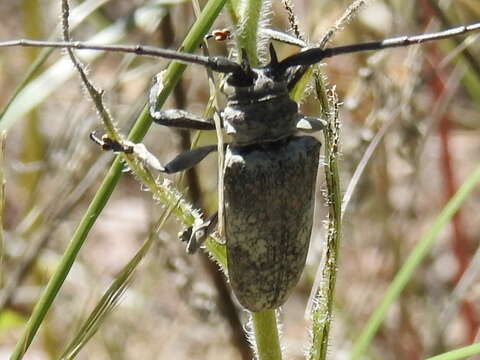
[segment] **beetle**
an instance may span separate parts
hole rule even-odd
[[[224,216],[229,278],[234,293],[241,305],[252,312],[276,308],[284,304],[303,271],[308,250],[313,220],[315,183],[321,143],[310,135],[299,135],[299,133],[311,133],[322,130],[326,124],[324,120],[305,116],[299,113],[297,103],[290,99],[289,92],[310,66],[326,58],[349,53],[412,45],[463,34],[467,32],[480,30],[480,22],[435,33],[400,37],[365,43],[327,48],[310,48],[279,61],[272,45],[270,45],[270,62],[263,66],[251,67],[244,53],[240,64],[223,57],[210,57],[187,54],[169,50],[139,46],[132,47],[102,46],[78,42],[72,43],[37,42],[21,40],[7,43],[9,45],[65,47],[79,49],[94,49],[124,51],[142,55],[157,56],[201,65],[227,76],[222,91],[226,96],[227,104],[221,115],[224,130],[231,138],[225,149],[225,166],[223,170]],[[213,122],[178,109],[160,110],[156,109],[156,96],[161,83],[157,81],[150,92],[149,107],[151,117],[157,124],[186,129],[215,130]],[[210,145],[184,152],[165,165],[153,160],[148,163],[159,171],[170,174],[185,170],[197,164],[210,153],[217,150],[217,145]],[[193,254],[216,226],[219,217],[215,214],[185,231],[180,238],[188,242],[187,251]],[[92,133],[91,138],[107,150],[122,152],[136,152],[138,145],[127,142],[117,143],[107,137],[99,139]]]
[[[270,62],[263,66],[251,68],[244,53],[241,65],[224,58],[195,56],[195,62],[199,62],[215,71],[226,73],[225,83],[221,90],[227,98],[227,104],[221,115],[224,129],[231,138],[225,149],[225,163],[223,171],[224,218],[229,280],[236,297],[243,307],[251,311],[276,308],[284,304],[303,271],[309,246],[314,210],[314,195],[321,143],[312,136],[297,134],[320,131],[327,125],[323,119],[307,117],[298,112],[298,106],[289,96],[289,92],[299,80],[309,66],[329,57],[345,53],[409,45],[437,39],[479,29],[480,23],[432,34],[393,38],[380,41],[324,49],[316,48],[308,49],[279,61],[272,45],[270,45]],[[157,110],[155,104],[158,82],[152,88],[150,99],[150,114],[155,122],[163,125],[193,129],[214,130],[214,122],[204,120],[182,110]],[[165,166],[153,166],[166,173],[173,173],[191,168],[218,147],[206,146],[183,153]],[[183,240],[188,242],[187,251],[192,254],[215,227],[218,218],[216,214],[203,223],[188,229],[181,236]],[[127,145],[122,151],[131,151],[131,145]]]
[[[251,68],[244,54],[241,66],[222,58],[218,62],[223,67],[229,67],[222,91],[227,96],[227,105],[221,115],[225,129],[232,141],[226,146],[224,174],[224,217],[229,281],[238,300],[247,310],[254,311],[276,308],[284,303],[300,277],[306,260],[313,220],[314,195],[320,151],[320,142],[311,136],[296,136],[297,131],[312,132],[324,129],[325,121],[304,116],[298,112],[298,106],[289,96],[289,92],[307,68],[295,66],[294,70],[278,61],[274,48],[270,46],[270,64],[256,68]],[[150,114],[155,122],[166,125],[192,129],[215,130],[214,124],[180,110],[158,111],[155,106],[158,82],[152,88],[150,98]],[[208,154],[218,148],[214,145],[201,147],[182,154],[164,166],[153,165],[157,170],[167,173],[173,173],[187,169],[201,161]],[[193,254],[215,225],[218,219],[216,214],[201,225],[188,229],[181,237],[188,242],[187,251]],[[107,139],[100,140],[93,136],[94,140],[108,150],[132,152],[135,145],[128,144],[121,149]]]

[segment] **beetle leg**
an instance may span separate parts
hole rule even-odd
[[[154,105],[150,105],[150,115],[155,123],[166,126],[186,129],[197,130],[215,130],[215,126],[213,122],[210,122],[203,119],[202,118],[183,110],[176,109],[160,110],[155,109]]]
[[[160,82],[155,76],[154,83],[150,91],[149,100],[149,111],[153,121],[161,125],[172,127],[197,130],[215,130],[215,125],[213,121],[209,121],[183,110],[174,109],[162,110],[156,110],[156,101],[160,86]]]
[[[115,141],[110,138],[105,134],[100,138],[97,137],[95,131],[92,131],[89,136],[92,141],[101,146],[102,150],[107,151],[112,151],[116,153],[123,152],[128,154],[133,152],[133,146],[127,141],[124,145],[119,142]]]
[[[197,223],[178,234],[181,241],[187,242],[187,253],[191,254],[195,253],[207,238],[214,230],[218,222],[218,212],[213,215],[209,217],[204,221],[200,223]]]
[[[194,166],[206,157],[210,153],[217,150],[217,145],[207,145],[209,146],[204,146],[193,149],[180,154],[175,158],[164,166],[163,172],[170,174],[186,170]]]
[[[135,143],[126,140],[121,142],[115,141],[104,135],[100,140],[93,131],[89,137],[96,143],[101,146],[103,150],[117,152],[115,153],[121,152],[129,154],[135,153],[137,157],[151,167],[158,171],[170,174],[186,170],[194,166],[206,157],[210,153],[217,150],[217,145],[209,145],[193,149],[180,154],[171,161],[165,165],[162,165],[156,157],[141,143]]]
[[[190,169],[202,160],[210,153],[217,150],[217,145],[210,145],[197,148],[184,152],[178,155],[164,166],[160,162],[152,153],[148,151],[144,144],[140,143],[136,144],[127,141],[127,146],[133,147],[133,152],[143,161],[149,166],[156,170],[167,174],[171,174]]]
[[[304,132],[310,133],[320,131],[326,128],[327,124],[327,122],[323,119],[310,117],[302,116],[296,125],[297,130]]]

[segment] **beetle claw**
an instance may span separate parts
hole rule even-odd
[[[126,153],[128,154],[133,153],[134,150],[132,144],[128,143],[123,144],[116,140],[112,139],[105,134],[100,138],[97,137],[95,131],[92,131],[89,136],[92,141],[101,146],[102,150],[107,151],[112,151],[117,153],[120,152]]]
[[[209,235],[213,232],[217,224],[218,218],[218,213],[208,217],[204,222],[195,224],[179,233],[179,237],[182,242],[187,242],[186,250],[188,254],[192,254],[196,252],[205,241]]]
[[[178,234],[179,239],[183,242],[187,242],[187,244],[190,240],[190,239],[192,232],[192,227],[189,227],[180,232]]]

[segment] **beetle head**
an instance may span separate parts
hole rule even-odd
[[[236,103],[240,104],[265,101],[282,96],[288,96],[290,72],[289,69],[280,66],[273,45],[270,45],[270,64],[260,67],[251,67],[244,51],[242,51],[242,62],[240,67],[235,71],[228,74],[222,87],[222,90],[228,98],[230,103]]]

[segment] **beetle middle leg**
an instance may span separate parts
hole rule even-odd
[[[312,117],[302,116],[299,120],[296,125],[297,130],[300,131],[307,133],[311,133],[320,131],[324,130],[327,126],[327,121],[323,119],[317,118]]]
[[[90,134],[92,140],[101,146],[103,150],[128,153],[134,153],[147,164],[158,171],[170,174],[189,169],[201,161],[211,152],[216,150],[216,145],[205,146],[187,151],[179,155],[166,165],[162,165],[154,155],[150,153],[143,144],[137,144],[127,141],[118,142],[111,139],[104,135],[101,139],[97,138],[94,132]],[[194,130],[215,130],[215,124],[211,121],[205,120],[195,115],[179,109],[156,110],[156,101],[161,85],[161,75],[157,75],[154,79],[149,96],[149,112],[154,122],[164,126]]]

